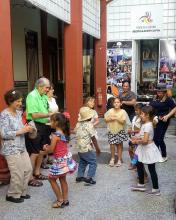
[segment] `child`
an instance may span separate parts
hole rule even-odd
[[[125,125],[128,119],[128,117],[126,111],[120,108],[121,106],[121,102],[119,98],[114,98],[113,107],[105,113],[105,120],[107,124],[109,133],[108,134],[108,141],[110,145],[111,153],[111,159],[109,163],[110,166],[114,166],[115,158],[115,147],[117,147],[118,159],[118,161],[116,165],[118,167],[120,167],[122,163],[122,157],[123,141],[127,141],[128,139],[127,135],[125,131]]]
[[[76,180],[76,182],[80,182],[84,181],[88,184],[96,184],[96,182],[93,178],[95,175],[97,166],[96,155],[97,154],[95,153],[100,154],[100,149],[97,142],[96,137],[96,132],[94,127],[91,121],[94,115],[94,111],[88,107],[81,107],[80,111],[79,112],[79,117],[78,122],[75,129],[76,133],[76,145],[78,149],[78,154],[80,161],[79,160],[78,172]],[[89,164],[88,174],[87,172],[87,178],[84,177],[86,168]],[[96,150],[96,153],[94,151],[93,144]]]
[[[136,104],[134,108],[135,108],[135,111],[136,115],[134,117],[132,121],[132,126],[128,131],[129,135],[132,136],[137,137],[139,133],[142,123],[140,116],[141,112],[141,107],[142,109],[143,105],[142,103],[137,103],[139,104]],[[134,154],[134,152],[136,149],[137,145],[132,144],[131,140],[129,143],[129,150],[128,148],[130,159],[131,159],[131,163],[128,169],[131,170],[135,169],[136,168],[132,162],[132,161],[134,162],[136,158]]]
[[[76,169],[76,164],[72,157],[67,145],[70,133],[69,122],[69,121],[64,114],[60,113],[55,113],[50,117],[51,127],[52,128],[56,130],[56,132],[52,134],[51,143],[51,145],[44,145],[43,150],[46,152],[53,152],[53,163],[49,171],[49,181],[56,196],[57,200],[57,201],[53,203],[53,208],[64,208],[64,207],[69,205],[68,196],[68,187],[66,179],[66,174],[69,173],[74,172]],[[59,179],[61,187],[61,189],[57,183],[57,179]]]
[[[99,122],[99,120],[97,112],[94,110],[95,102],[95,98],[90,96],[91,97],[87,97],[84,102],[84,106],[88,107],[93,110],[94,114],[91,120],[91,121],[95,127]]]
[[[137,166],[137,170],[139,178],[139,182],[136,186],[132,186],[132,191],[146,191],[145,185],[144,182],[144,164],[148,164],[148,168],[151,176],[153,187],[153,188],[149,194],[160,195],[160,192],[158,184],[158,179],[157,174],[155,168],[155,163],[161,161],[162,159],[160,152],[155,144],[154,145],[153,139],[154,131],[152,122],[153,120],[154,112],[152,107],[150,106],[146,106],[141,109],[141,117],[143,124],[140,131],[139,136],[140,134],[140,138],[135,138],[135,137],[131,139],[133,144],[138,144],[138,146],[135,152],[137,154],[138,158]]]

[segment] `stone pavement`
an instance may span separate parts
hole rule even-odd
[[[97,184],[93,186],[85,186],[84,183],[75,183],[76,174],[68,176],[70,206],[63,209],[52,209],[51,205],[55,198],[53,193],[47,181],[44,181],[44,186],[38,188],[30,187],[29,192],[32,198],[21,204],[15,204],[5,201],[7,186],[0,186],[0,220],[60,220],[64,219],[71,220],[129,220],[133,219],[138,220],[176,220],[176,215],[174,214],[173,201],[176,194],[176,174],[175,170],[176,166],[176,145],[175,126],[170,126],[169,130],[166,136],[166,140],[168,148],[168,152],[169,160],[165,163],[157,164],[157,168],[159,179],[160,188],[162,193],[160,197],[146,195],[145,193],[137,192],[131,192],[130,186],[136,182],[136,172],[128,170],[129,159],[127,149],[127,143],[124,144],[123,163],[122,167],[118,168],[116,167],[110,168],[107,164],[110,157],[109,148],[107,141],[107,132],[103,123],[98,127],[99,143],[103,152],[98,159]],[[71,149],[73,153],[75,152],[74,147],[74,138],[71,144],[72,145]],[[151,188],[151,183],[147,183],[147,187]]]

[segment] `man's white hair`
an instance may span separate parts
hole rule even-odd
[[[41,87],[42,87],[49,84],[50,86],[50,81],[46,78],[44,77],[39,78],[36,82],[35,85],[36,88]]]

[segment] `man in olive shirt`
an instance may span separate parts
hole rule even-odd
[[[27,135],[26,140],[26,145],[28,152],[30,155],[31,162],[33,167],[33,172],[34,178],[30,180],[29,185],[34,186],[39,186],[44,185],[40,182],[36,180],[43,180],[47,179],[46,176],[45,176],[40,173],[40,169],[43,158],[43,156],[40,152],[43,148],[44,143],[45,144],[49,144],[50,142],[50,127],[47,125],[48,121],[49,116],[50,118],[51,113],[49,113],[48,97],[46,95],[50,88],[50,84],[49,80],[43,77],[36,81],[35,88],[35,89],[28,94],[26,101],[26,117],[28,122],[32,120],[34,121],[37,129],[37,137],[34,139],[30,139]]]

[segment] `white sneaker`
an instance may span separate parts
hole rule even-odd
[[[152,189],[152,190],[147,192],[147,194],[153,195],[160,196],[161,194],[159,189]]]
[[[145,185],[140,184],[136,184],[137,185],[133,185],[131,188],[132,191],[141,191],[142,192],[146,191]]]
[[[162,159],[158,162],[162,163],[167,161],[168,159],[168,157],[162,157]]]

